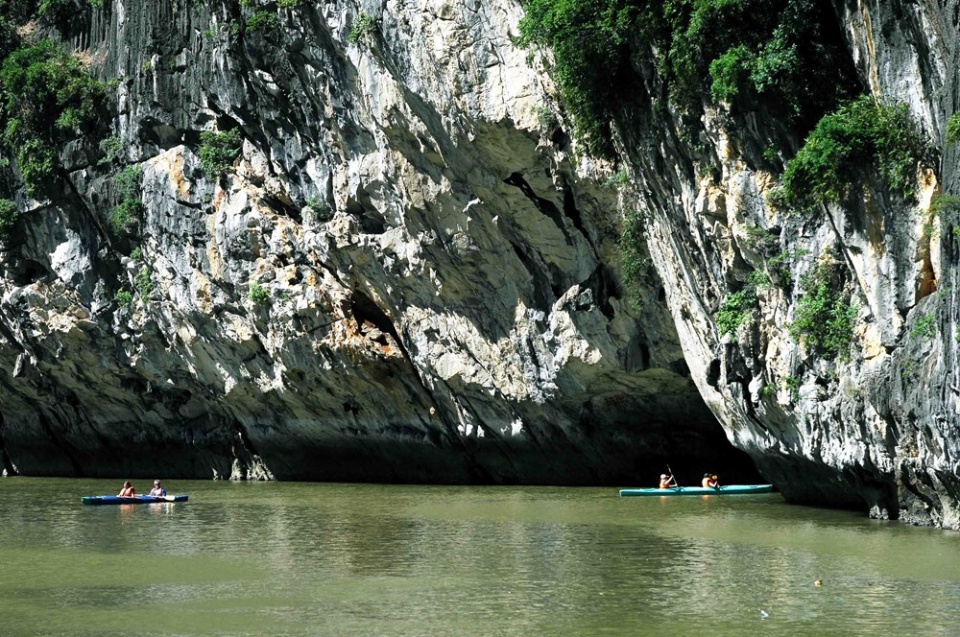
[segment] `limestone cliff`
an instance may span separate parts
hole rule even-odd
[[[21,213],[2,261],[0,313],[0,447],[7,472],[77,475],[164,475],[396,481],[597,484],[651,479],[667,461],[691,473],[708,461],[742,477],[751,473],[727,438],[793,501],[862,508],[877,516],[960,529],[956,288],[958,206],[941,197],[955,191],[956,150],[944,137],[956,100],[956,3],[813,2],[840,51],[845,92],[903,106],[935,151],[917,165],[913,195],[897,196],[875,171],[858,171],[843,196],[802,213],[775,205],[771,196],[813,125],[786,125],[773,104],[729,100],[730,87],[679,96],[664,69],[683,67],[659,46],[630,35],[607,101],[590,107],[612,122],[608,139],[572,124],[573,101],[553,84],[555,63],[548,48],[518,48],[521,4],[505,0],[332,3],[109,0],[65,24],[42,20],[22,32],[57,31],[111,91],[105,147],[82,136],[62,147],[60,180],[30,195],[14,175],[10,194]],[[850,344],[827,346],[799,327],[803,316],[849,323]],[[620,262],[627,247],[656,268],[627,283]],[[827,278],[844,301],[827,297],[827,314],[810,314],[810,304]],[[110,218],[132,191],[141,207],[135,218]],[[643,232],[626,232],[625,219],[639,220]]]
[[[763,110],[733,109],[730,104],[706,104],[701,113],[698,144],[681,143],[683,124],[676,111],[662,113],[646,104],[648,123],[620,122],[621,152],[630,158],[635,180],[635,203],[643,212],[648,243],[667,296],[693,378],[735,445],[747,452],[790,501],[861,508],[878,517],[960,529],[960,439],[957,435],[960,389],[957,380],[957,221],[955,203],[957,150],[945,135],[947,117],[956,110],[957,3],[847,2],[836,5],[837,23],[863,89],[879,102],[903,105],[934,150],[928,161],[913,164],[916,186],[912,197],[897,197],[874,170],[857,174],[842,201],[819,204],[811,214],[780,210],[771,197],[785,164],[803,140],[772,144],[784,131],[764,124]],[[827,356],[795,327],[827,270],[841,272],[852,318],[850,351]],[[733,295],[746,289],[756,296],[742,305],[737,327],[724,333],[719,319]],[[646,73],[646,91],[656,95],[656,80]]]
[[[611,171],[571,153],[571,143],[551,116],[550,82],[511,41],[521,7],[499,2],[276,3],[109,0],[100,7],[69,5],[80,15],[59,30],[114,98],[104,142],[80,137],[63,148],[61,177],[37,196],[15,189],[20,216],[2,263],[0,315],[0,436],[6,472],[49,475],[170,476],[428,482],[611,484],[654,480],[668,461],[679,471],[711,467],[747,478],[754,475],[748,459],[732,448],[692,382],[655,276],[629,300],[619,274],[619,190],[604,185]],[[116,219],[131,194],[133,215]],[[237,130],[233,141],[208,135]]]

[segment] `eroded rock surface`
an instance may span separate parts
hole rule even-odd
[[[862,88],[882,100],[905,105],[939,153],[930,166],[919,166],[916,200],[897,199],[877,179],[864,179],[850,205],[823,205],[816,215],[791,215],[768,204],[785,162],[803,142],[761,113],[704,104],[692,144],[687,121],[665,102],[652,65],[637,69],[650,102],[639,92],[615,127],[618,166],[591,160],[571,136],[548,76],[549,53],[518,50],[513,44],[521,8],[515,3],[430,1],[275,7],[276,30],[250,28],[251,10],[232,3],[179,2],[114,1],[78,24],[75,44],[102,78],[118,77],[115,134],[125,142],[119,158],[105,163],[80,143],[62,153],[69,180],[57,196],[35,201],[18,192],[18,244],[4,255],[0,310],[0,454],[6,472],[76,475],[163,475],[389,481],[597,484],[653,479],[665,463],[691,476],[707,462],[730,478],[755,478],[728,438],[792,501],[860,508],[876,516],[960,529],[957,349],[957,219],[933,205],[937,195],[957,192],[957,146],[945,142],[944,128],[957,100],[957,4],[837,2],[836,25]],[[822,356],[791,331],[812,275],[835,271],[855,309],[853,347],[842,356]],[[640,214],[655,275],[632,298],[623,284],[618,243],[625,211]],[[109,228],[118,170],[138,164],[144,218],[119,236]],[[220,178],[201,166],[202,131],[240,130],[243,145],[231,169]],[[734,333],[720,334],[717,310],[760,273],[754,308]],[[132,293],[129,304],[116,301],[118,289]]]
[[[692,381],[657,282],[630,301],[619,276],[619,192],[603,185],[611,169],[574,156],[567,136],[550,118],[549,82],[511,42],[520,11],[517,3],[422,0],[359,6],[340,2],[276,9],[276,31],[250,29],[250,12],[233,3],[126,0],[96,8],[74,42],[102,78],[117,78],[118,115],[112,129],[124,143],[117,159],[105,163],[80,146],[63,156],[70,184],[48,201],[20,196],[19,244],[4,255],[0,310],[0,437],[6,471],[45,475],[168,476],[429,482],[606,484],[653,480],[667,462],[691,475],[706,465],[731,479],[756,477],[746,457],[732,449]],[[143,220],[119,236],[109,226],[119,170],[139,165]],[[243,147],[231,170],[219,178],[204,170],[199,157],[202,131],[240,130]],[[362,15],[374,26],[350,37]]]
[[[649,247],[662,279],[693,378],[736,446],[748,452],[760,468],[791,501],[859,508],[876,517],[959,528],[960,460],[957,432],[960,392],[957,381],[956,220],[931,205],[937,195],[956,192],[956,145],[945,142],[944,129],[956,97],[956,5],[845,2],[838,17],[864,89],[890,104],[904,104],[940,154],[929,167],[918,166],[916,201],[893,197],[879,180],[862,182],[851,204],[822,206],[813,214],[788,214],[769,204],[768,196],[777,182],[778,159],[761,154],[779,132],[759,125],[756,113],[729,113],[708,106],[702,119],[706,150],[697,153],[678,141],[681,122],[650,112],[653,126],[623,127],[623,152],[631,156],[637,184],[636,204],[644,209]],[[818,275],[818,267],[843,272],[856,314],[852,348],[848,356],[824,357],[789,332],[805,292],[804,282]],[[725,298],[744,287],[758,273],[768,280],[757,289],[757,306],[734,333],[722,334],[716,319]]]

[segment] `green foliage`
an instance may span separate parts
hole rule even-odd
[[[919,131],[905,106],[888,106],[864,95],[846,104],[836,111],[822,118],[795,157],[787,162],[782,185],[784,202],[793,208],[807,209],[816,204],[843,201],[855,186],[862,182],[868,169],[876,171],[892,192],[906,199],[912,199],[915,189],[918,164],[928,161],[929,146]]]
[[[122,170],[114,179],[114,185],[117,191],[119,202],[113,209],[111,215],[111,226],[115,234],[120,235],[131,224],[139,221],[142,213],[142,205],[140,195],[140,186],[142,175],[142,167],[131,165]]]
[[[631,72],[628,39],[639,32],[637,21],[641,3],[629,0],[527,0],[524,4],[525,14],[519,24],[521,46],[538,45],[551,47],[556,62],[552,75],[557,83],[567,107],[573,115],[575,130],[584,137],[591,151],[601,154],[611,154],[609,121],[613,116],[620,90],[628,85]]]
[[[40,4],[37,10],[37,15],[50,19],[59,20],[65,17],[74,8],[71,0],[41,0]]]
[[[123,138],[116,136],[111,136],[104,139],[100,142],[99,147],[104,156],[99,163],[104,164],[110,163],[115,159],[120,158],[125,148],[125,144]]]
[[[139,201],[135,201],[124,199],[113,208],[111,214],[111,226],[115,234],[120,235],[125,231],[127,227],[138,219],[141,209]]]
[[[931,338],[935,336],[937,332],[937,326],[935,314],[931,313],[927,313],[918,317],[914,322],[909,335],[914,338]]]
[[[903,359],[901,362],[901,368],[900,372],[901,380],[905,383],[910,383],[914,381],[916,373],[914,362],[910,359]]]
[[[800,380],[791,375],[789,375],[784,377],[783,382],[783,388],[789,392],[792,401],[797,402],[800,398]]]
[[[772,281],[770,276],[765,270],[755,270],[749,275],[748,283],[756,289],[768,288],[772,286]]]
[[[782,185],[777,185],[770,188],[767,192],[765,198],[766,204],[775,211],[784,212],[789,212],[791,205],[785,189]]]
[[[519,46],[539,45],[552,49],[555,63],[552,73],[576,128],[593,152],[608,154],[612,151],[609,125],[619,105],[636,95],[638,86],[649,84],[649,78],[641,79],[637,71],[652,52],[656,58],[656,69],[669,88],[670,99],[684,111],[696,109],[706,92],[715,100],[737,101],[754,110],[758,106],[806,127],[837,104],[857,81],[830,3],[820,0],[666,0],[657,3],[644,0],[522,0],[525,13],[519,24]]]
[[[102,97],[102,86],[90,77],[82,68],[76,59],[51,40],[47,39],[28,47],[15,51],[5,59],[0,74],[4,96],[5,110],[9,113],[19,113],[17,120],[30,129],[49,138],[95,119],[98,102]]]
[[[138,196],[139,194],[142,176],[142,168],[138,165],[129,165],[119,172],[114,179],[114,184],[118,191],[122,197]]]
[[[377,26],[377,20],[371,15],[364,13],[360,13],[355,19],[348,34],[348,41],[353,44],[358,45],[362,42],[366,41],[375,31]]]
[[[766,257],[775,254],[779,246],[779,237],[775,234],[763,228],[757,226],[749,225],[744,228],[745,237],[744,241],[747,246],[762,256]]]
[[[630,181],[629,174],[626,169],[621,169],[616,172],[609,175],[603,183],[604,188],[622,189],[629,185]]]
[[[652,262],[645,249],[645,240],[642,214],[636,210],[630,210],[625,214],[619,243],[621,266],[621,273],[628,298],[634,309],[639,309],[641,295],[644,289],[652,286],[657,281],[656,272]]]
[[[246,20],[246,26],[249,31],[254,32],[260,32],[266,34],[274,33],[279,27],[279,19],[276,13],[266,10],[261,10],[256,12],[253,16]]]
[[[124,288],[117,291],[115,295],[114,300],[120,308],[126,309],[132,304],[133,298],[132,292],[129,290]]]
[[[333,218],[333,211],[329,205],[324,201],[317,197],[312,197],[307,201],[307,205],[302,211],[304,222],[308,225],[315,223],[326,222]]]
[[[790,119],[810,121],[835,105],[856,81],[839,34],[834,32],[832,10],[827,4],[816,0],[665,0],[665,12],[671,26],[672,42],[668,56],[675,80],[672,91],[679,102],[700,96],[708,80],[712,99],[730,101],[738,98],[746,104],[762,103],[765,108],[778,110]]]
[[[747,316],[756,308],[758,303],[754,286],[749,284],[741,290],[725,297],[716,315],[715,320],[720,337],[728,333],[735,333]]]
[[[960,212],[960,198],[953,195],[938,193],[932,197],[930,209],[933,214],[941,218],[953,213]]]
[[[802,340],[811,351],[828,360],[847,357],[852,342],[857,310],[843,290],[844,280],[842,266],[831,260],[824,260],[817,268],[815,272],[803,280],[803,295],[797,303],[794,314],[794,321],[787,327],[791,336],[797,342]]]
[[[548,105],[543,105],[536,108],[535,113],[538,123],[542,129],[549,131],[558,125],[558,120],[552,109]]]
[[[42,185],[55,179],[57,167],[59,163],[53,148],[41,140],[33,138],[27,138],[15,149],[18,167],[23,178],[27,192],[31,194],[39,193]]]
[[[240,152],[242,147],[242,139],[238,130],[233,130],[217,133],[209,131],[201,131],[201,146],[199,150],[199,155],[202,171],[216,180],[229,171]]]
[[[946,138],[949,143],[955,143],[960,141],[960,113],[955,113],[947,119],[946,132]]]
[[[305,0],[267,0],[263,1],[253,0],[239,0],[239,5],[249,17],[245,17],[242,21],[233,23],[230,30],[232,36],[236,37],[241,32],[241,23],[247,33],[257,33],[268,37],[277,33],[280,27],[280,18],[277,12],[281,9],[294,9],[300,7]],[[218,34],[212,29],[207,29],[204,33],[206,37],[213,38]]]
[[[15,226],[20,213],[15,203],[8,199],[0,199],[0,247],[8,246]]]
[[[807,250],[798,250],[794,251],[785,251],[778,254],[769,259],[765,264],[772,281],[785,290],[792,287],[791,265],[797,259],[807,254]]]
[[[256,305],[269,305],[271,300],[270,292],[268,288],[266,288],[258,283],[256,282],[251,284],[248,294],[248,299]]]
[[[152,280],[152,273],[148,265],[144,265],[137,273],[134,278],[134,285],[138,293],[142,299],[146,299],[154,289],[154,283]]]
[[[711,97],[716,101],[727,101],[748,90],[751,69],[756,57],[745,45],[737,45],[729,49],[722,55],[711,62],[709,69],[710,76],[712,80],[711,89]]]
[[[59,146],[93,127],[104,100],[103,86],[88,75],[75,58],[48,38],[26,47],[19,48],[8,55],[0,67],[0,123],[3,127],[2,145],[16,156],[18,166],[28,192],[35,195],[48,182],[56,178],[58,165],[57,150]]]

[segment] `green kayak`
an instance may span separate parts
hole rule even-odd
[[[773,484],[756,484],[754,485],[729,485],[716,488],[702,487],[674,487],[666,489],[652,488],[619,489],[619,495],[623,497],[632,496],[669,496],[692,495],[723,495],[756,494],[773,492]]]

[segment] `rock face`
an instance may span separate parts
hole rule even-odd
[[[957,91],[956,5],[850,2],[840,5],[840,21],[860,77],[871,94],[906,106],[942,154],[937,165],[919,172],[917,202],[900,201],[874,181],[863,183],[863,196],[848,206],[826,205],[814,215],[788,215],[770,206],[766,198],[776,181],[759,152],[773,133],[750,125],[749,114],[731,124],[724,113],[708,107],[702,122],[707,150],[698,154],[674,140],[679,123],[665,115],[646,128],[621,126],[624,150],[636,171],[637,203],[644,210],[649,248],[661,276],[691,372],[703,396],[737,447],[745,450],[790,501],[861,508],[878,517],[960,529],[960,439],[957,435],[960,389],[957,379],[957,220],[930,205],[935,195],[956,192],[957,148],[944,140],[946,117],[953,112]],[[806,293],[803,284],[822,266],[844,270],[857,312],[851,356],[827,360],[788,333]],[[757,307],[734,334],[721,335],[716,316],[725,298],[743,287],[754,272],[781,279],[781,285],[757,286]],[[780,254],[779,268],[770,258]]]
[[[784,131],[762,129],[754,115],[705,106],[697,145],[683,142],[681,115],[668,108],[634,103],[615,125],[621,172],[587,157],[567,132],[540,55],[515,48],[520,5],[500,0],[270,5],[115,0],[78,24],[75,43],[101,78],[117,78],[117,115],[112,125],[123,151],[106,163],[82,143],[63,150],[67,180],[59,194],[41,202],[18,192],[17,244],[4,255],[0,315],[0,450],[7,473],[452,482],[599,484],[653,479],[667,461],[688,480],[707,463],[730,479],[754,479],[748,457],[791,501],[861,508],[876,516],[960,529],[957,343],[956,219],[932,206],[935,194],[956,192],[956,147],[943,141],[957,93],[957,4],[837,1],[837,21],[862,84],[874,95],[906,106],[941,152],[936,165],[919,170],[917,201],[898,200],[877,180],[866,180],[852,204],[823,206],[817,215],[790,215],[767,204],[786,159],[761,152]],[[850,355],[825,357],[791,331],[813,278],[826,269],[841,273],[856,312]],[[658,274],[631,297],[621,277],[619,240],[622,210],[642,212],[648,254]],[[139,165],[142,219],[119,235],[108,227],[121,167]],[[757,287],[755,308],[733,333],[720,334],[716,313],[758,272],[775,283]],[[203,131],[239,130],[243,144],[233,165],[219,178],[205,163]]]
[[[77,27],[74,44],[101,79],[116,78],[115,158],[101,159],[89,143],[67,147],[62,158],[67,177],[60,191],[41,201],[16,193],[22,214],[0,278],[0,444],[5,472],[39,475],[210,477],[476,483],[610,484],[654,480],[667,462],[688,479],[707,466],[733,480],[757,477],[747,456],[732,448],[692,380],[658,282],[628,300],[619,273],[619,194],[602,184],[610,170],[573,155],[570,141],[550,117],[549,83],[510,40],[521,11],[516,3],[427,0],[355,7],[344,2],[265,9],[266,26],[256,26],[254,10],[232,3],[126,1],[106,2]],[[240,131],[241,151],[223,176],[203,167],[204,131]],[[142,218],[111,229],[111,211],[120,196],[118,174],[137,165]]]

